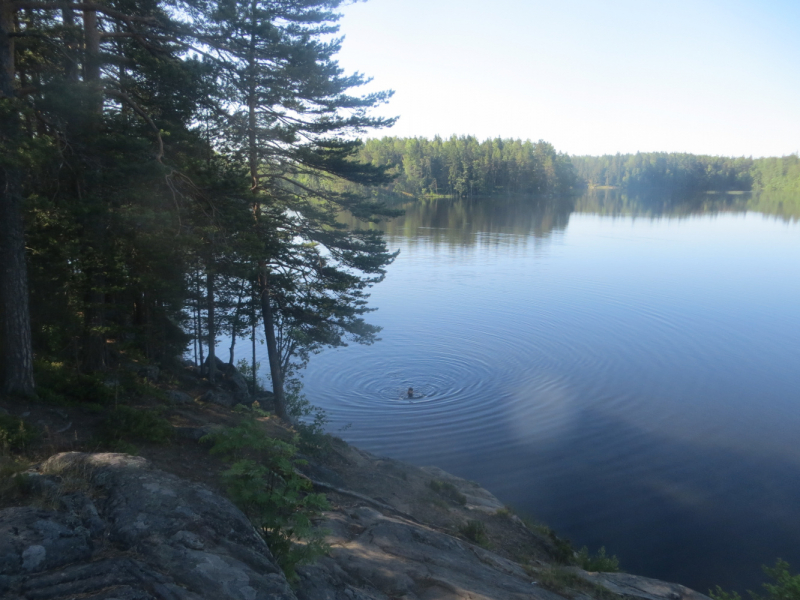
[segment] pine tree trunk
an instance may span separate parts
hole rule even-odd
[[[256,311],[253,307],[251,339],[252,345],[252,394],[255,395],[257,391],[257,383],[256,360],[256,330],[257,326]]]
[[[84,80],[95,85],[99,85],[100,75],[100,34],[97,23],[97,15],[96,11],[90,10],[83,10],[85,52],[86,52],[84,63]]]
[[[202,373],[203,364],[205,364],[204,357],[204,353],[202,339],[202,324],[200,302],[201,304],[201,297],[199,275],[196,269],[195,271],[195,280],[196,302],[196,324],[197,322],[196,338],[199,348],[200,368]]]
[[[234,314],[231,330],[231,344],[229,350],[229,364],[231,367],[234,363],[235,351],[235,347],[237,339],[237,333],[239,324],[241,309],[244,293],[245,282],[243,281],[238,295],[237,304]]]
[[[4,392],[28,395],[34,394],[33,359],[29,306],[29,297],[22,212],[22,200],[19,181],[12,169],[0,170],[0,185],[2,189],[0,197],[0,256],[2,256],[2,268],[0,272],[0,291],[2,303],[3,326],[2,330],[4,351],[3,364],[4,369],[3,388]]]
[[[105,300],[106,279],[103,265],[106,231],[101,210],[88,214],[86,230],[89,236],[88,260],[93,264],[87,269],[88,288],[84,324],[84,367],[88,372],[100,371],[106,369]],[[86,10],[83,13],[85,50],[84,67],[84,81],[95,87],[90,128],[94,131],[99,131],[102,117],[102,95],[100,91],[100,36],[96,11]],[[96,184],[89,179],[89,196]]]
[[[276,412],[277,416],[291,424],[292,420],[288,413],[283,384],[283,379],[274,328],[274,318],[269,295],[268,268],[264,261],[261,261],[259,279],[261,306],[270,367],[270,373],[272,381]]]
[[[64,71],[67,79],[74,82],[78,80],[78,64],[77,51],[79,44],[76,38],[75,23],[75,14],[70,2],[62,8],[62,20],[65,27],[66,47],[66,52],[63,58]]]
[[[2,316],[3,356],[3,390],[8,393],[34,394],[33,358],[29,306],[29,301],[22,207],[21,175],[17,166],[8,163],[0,172],[0,256],[2,263],[0,270],[0,312]],[[19,114],[14,105],[15,85],[14,41],[11,35],[14,31],[13,6],[8,0],[0,0],[0,151],[6,152],[14,147],[21,134]]]
[[[293,423],[287,408],[284,391],[283,378],[274,327],[274,320],[270,297],[268,274],[269,270],[264,259],[259,264],[259,270],[258,281],[262,314],[267,345],[268,355],[275,405],[275,411],[279,418],[289,423]],[[256,34],[254,27],[251,36],[248,60],[249,65],[248,74],[250,78],[248,100],[248,153],[249,165],[252,184],[253,202],[253,212],[257,224],[259,212],[258,194],[260,189],[260,181],[258,169],[257,122],[256,110],[258,101],[256,92],[255,75],[256,70],[255,55]],[[256,3],[252,2],[254,16]],[[253,366],[255,372],[255,360]]]
[[[14,6],[10,0],[0,0],[0,99],[13,99],[15,94],[14,82],[15,72],[14,39],[12,36],[14,32]]]
[[[199,329],[198,316],[198,312],[195,306],[194,317],[194,330],[195,334],[193,337],[194,362],[195,366],[198,366],[198,333]]]
[[[214,286],[214,278],[212,269],[208,268],[206,273],[207,293],[208,334],[208,371],[207,378],[210,383],[214,383],[216,376],[216,362],[215,345],[216,341],[215,336],[215,309]]]

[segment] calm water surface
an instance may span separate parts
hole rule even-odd
[[[373,289],[370,321],[383,327],[382,342],[327,351],[313,358],[304,378],[308,399],[328,411],[331,429],[360,448],[420,465],[433,464],[486,486],[505,502],[545,522],[577,546],[604,547],[619,556],[624,570],[686,584],[703,592],[718,583],[727,588],[757,588],[762,580],[760,565],[782,557],[800,570],[800,225],[795,219],[738,211],[728,200],[707,200],[684,209],[611,210],[596,198],[585,198],[575,207],[542,207],[523,200],[440,201],[408,206],[408,215],[386,225],[391,248],[401,250],[385,281]],[[412,401],[404,396],[409,385],[418,393]]]

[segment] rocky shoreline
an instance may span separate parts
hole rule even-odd
[[[331,437],[321,451],[308,456],[302,472],[332,505],[314,525],[324,531],[329,552],[311,564],[297,567],[298,578],[290,584],[264,541],[247,518],[220,490],[219,475],[226,467],[198,440],[214,428],[238,422],[231,406],[247,398],[235,369],[225,375],[224,386],[209,386],[198,371],[188,367],[160,389],[159,396],[136,410],[163,410],[166,397],[165,426],[173,428],[168,443],[145,443],[137,446],[137,455],[91,451],[103,418],[80,406],[58,408],[35,402],[4,402],[4,414],[34,422],[45,433],[33,455],[40,460],[14,479],[21,492],[0,504],[0,598],[11,600],[543,600],[574,599],[709,600],[706,596],[682,586],[622,573],[589,573],[571,564],[572,550],[544,526],[526,525],[486,489],[434,467],[418,467],[370,454]],[[276,418],[260,418],[265,435],[282,438],[292,435]],[[147,380],[159,379],[158,373],[146,373]]]
[[[98,600],[401,600],[504,600],[578,598],[638,598],[650,600],[706,600],[704,596],[684,587],[622,573],[588,573],[574,567],[562,570],[562,589],[541,581],[554,569],[547,540],[513,517],[496,516],[502,505],[488,490],[434,468],[418,468],[373,456],[343,444],[336,451],[339,461],[349,461],[349,468],[338,473],[324,465],[310,465],[308,470],[320,487],[326,489],[333,506],[319,526],[328,531],[329,555],[298,569],[299,581],[290,586],[265,544],[242,513],[229,501],[203,484],[188,481],[156,468],[145,458],[113,453],[60,453],[48,459],[27,474],[34,492],[32,505],[0,510],[0,594],[9,600],[65,600],[75,598]],[[449,525],[470,514],[504,521],[504,547],[481,547],[448,532]],[[430,522],[430,514],[417,510],[430,502],[419,487],[432,480],[448,482],[467,497],[465,503],[447,507],[448,521]],[[524,565],[507,557],[513,546],[530,552]],[[351,489],[348,480],[354,471],[363,473],[365,484],[360,491]],[[389,498],[369,496],[365,488],[384,486]],[[390,477],[404,482],[408,494],[397,494],[397,486],[385,484]]]

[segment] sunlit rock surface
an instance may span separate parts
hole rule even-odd
[[[470,514],[487,516],[502,505],[487,490],[434,468],[420,469],[373,456],[351,447],[342,456],[354,470],[350,473],[319,467],[315,479],[327,479],[334,506],[320,525],[329,532],[330,555],[298,569],[300,577],[292,589],[265,544],[242,513],[226,499],[203,486],[153,468],[146,459],[125,455],[67,453],[53,456],[30,475],[38,505],[0,510],[0,598],[11,600],[202,600],[546,600],[598,598],[623,598],[647,600],[709,600],[686,587],[624,574],[587,573],[573,567],[570,572],[585,583],[556,591],[545,588],[539,576],[544,570],[525,568],[507,557],[459,538],[440,527],[422,524],[422,514],[405,513],[425,505],[413,500],[426,492],[431,477],[451,483],[467,499],[443,513],[458,519]],[[534,563],[547,570],[545,543],[534,548]],[[521,527],[524,535],[536,537],[517,519],[506,520],[509,534]],[[354,492],[355,475],[361,470],[365,487]],[[397,488],[389,488],[390,479],[397,480]],[[375,490],[381,491],[387,498],[376,497]]]

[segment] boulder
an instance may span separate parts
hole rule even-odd
[[[141,367],[138,371],[138,375],[155,383],[158,379],[160,374],[160,370],[157,366],[153,365],[148,365]]]
[[[74,562],[88,560],[92,554],[91,532],[76,515],[31,507],[16,507],[0,511],[0,575],[19,575],[35,573],[61,567]]]
[[[244,395],[249,395],[249,385],[247,380],[238,370],[234,365],[224,362],[215,356],[215,366],[216,375],[215,382],[235,394]],[[209,359],[207,359],[203,365],[201,371],[202,377],[207,377],[209,369]]]
[[[228,365],[222,361],[219,357],[215,356],[214,358],[215,370],[219,373],[224,373],[226,370]],[[201,376],[206,377],[208,376],[210,361],[210,356],[203,364],[201,368]]]
[[[223,381],[227,388],[236,393],[249,395],[249,386],[247,381],[244,376],[233,367],[232,370],[225,374]]]
[[[245,516],[227,500],[207,488],[152,468],[146,459],[119,454],[64,453],[48,459],[32,477],[50,482],[38,487],[64,492],[64,482],[69,482],[69,489],[82,488],[58,499],[58,510],[27,507],[0,510],[0,594],[5,599],[65,600],[76,597],[128,600],[297,600],[266,545]]]
[[[200,369],[193,366],[188,366],[180,370],[175,373],[178,382],[188,387],[192,387],[198,384],[198,380],[200,377]]]

